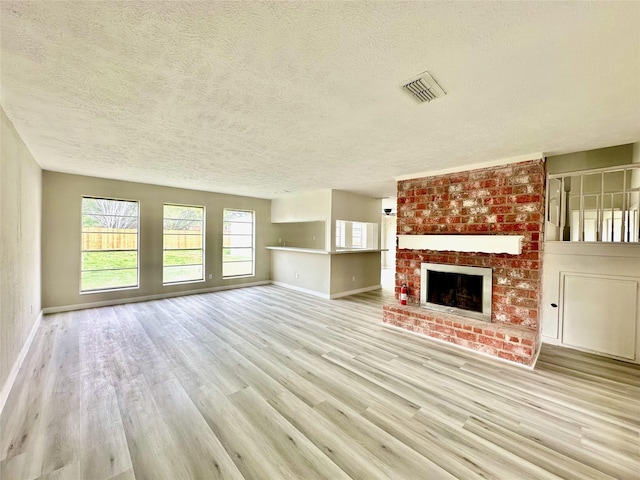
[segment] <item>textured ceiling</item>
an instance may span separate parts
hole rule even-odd
[[[269,198],[289,193],[333,187],[378,196],[395,195],[395,176],[485,162],[535,152],[555,154],[640,141],[640,2],[301,2],[297,3],[203,2],[17,2],[1,0],[1,104],[41,166],[49,170]],[[448,94],[428,104],[416,104],[397,86],[427,69]]]

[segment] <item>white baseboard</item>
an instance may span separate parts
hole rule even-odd
[[[557,338],[545,336],[546,335],[541,335],[541,342],[544,343],[554,345],[559,345],[562,343]]]
[[[247,283],[220,286],[201,289],[166,293],[135,297],[78,304],[53,307],[47,307],[42,310],[44,314],[56,313],[93,308],[141,302],[189,295],[209,293],[219,291],[256,286],[271,284],[270,280],[265,280]]]
[[[27,338],[20,351],[0,392],[0,415],[1,415],[11,390],[17,377],[19,371],[23,364],[32,344],[42,320],[43,316],[43,311],[41,310],[37,317]]]
[[[312,290],[289,284],[277,281],[272,280],[271,283],[275,285],[279,286],[311,295],[322,298],[329,299],[334,299],[375,290],[381,289],[383,287],[381,285],[377,285],[348,291],[329,294]]]
[[[542,339],[540,339],[540,342],[537,349],[535,356],[531,365],[531,369],[534,369],[536,365],[538,360],[541,353],[542,347]]]
[[[329,294],[324,293],[308,289],[293,285],[282,282],[272,280],[270,283],[278,286],[310,295],[327,299],[331,299],[330,298]]]
[[[381,289],[383,287],[380,285],[374,285],[376,286],[371,286],[353,290],[342,292],[331,294],[330,297],[332,299],[348,296],[375,290]]]

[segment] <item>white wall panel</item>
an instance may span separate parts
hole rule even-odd
[[[624,358],[640,364],[640,295],[637,290],[640,283],[640,244],[634,243],[562,242],[545,242],[543,266],[541,335],[544,342],[562,344],[591,351],[605,355]],[[603,332],[610,326],[614,336],[620,330],[620,335],[625,336],[623,344],[618,344],[618,340],[603,338]],[[630,347],[625,342],[634,342],[634,354],[629,357]]]
[[[626,278],[568,273],[562,273],[562,315],[563,323],[562,342],[566,345],[632,360],[636,357],[638,281]]]

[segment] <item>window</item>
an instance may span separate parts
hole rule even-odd
[[[374,250],[378,248],[378,236],[379,224],[375,223],[360,222],[356,222],[341,220],[336,220],[335,226],[336,232],[335,245],[336,249],[372,249]]]
[[[626,165],[566,174],[549,175],[547,186],[546,241],[636,242],[640,241],[640,224],[639,220],[640,198],[640,165]]]
[[[352,222],[352,248],[367,248],[367,224],[360,222]]]
[[[223,215],[223,240],[222,273],[223,277],[228,277],[254,275],[254,212],[252,211],[225,209]]]
[[[336,248],[346,248],[346,236],[345,238],[346,230],[345,221],[337,220],[336,223]]]
[[[163,284],[198,281],[204,281],[204,207],[196,206],[188,206],[165,204],[163,218]]]
[[[81,292],[90,292],[115,289],[138,287],[138,239],[139,205],[137,201],[130,201],[87,197],[83,197],[81,209],[82,226],[81,233]]]

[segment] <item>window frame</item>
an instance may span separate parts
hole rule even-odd
[[[206,207],[201,205],[182,204],[170,202],[163,203],[162,227],[162,285],[167,286],[191,283],[198,283],[206,281]],[[165,248],[165,235],[176,236],[179,234],[169,234],[165,233],[165,220],[185,220],[197,222],[197,220],[174,218],[167,218],[164,210],[168,207],[178,207],[202,209],[201,231],[200,235],[201,239],[201,246],[199,249],[193,248]],[[165,265],[165,253],[168,251],[201,251],[202,258],[202,262],[198,264],[180,265]],[[192,266],[197,266],[201,265],[201,278],[196,278],[174,281],[165,281],[165,268]],[[198,236],[195,234],[191,234],[193,237]]]
[[[238,208],[223,208],[222,227],[222,262],[221,267],[223,279],[229,279],[255,276],[256,231],[256,214],[255,210],[242,209]],[[249,213],[251,214],[251,247],[225,247],[225,237],[230,236],[232,237],[247,236],[250,234],[243,234],[225,233],[225,223],[237,223],[246,224],[250,222],[231,222],[225,219],[227,211]],[[224,275],[225,264],[246,262],[248,260],[244,260],[235,262],[225,261],[225,255],[224,250],[229,248],[240,249],[251,249],[251,273],[245,273],[234,275]]]
[[[90,195],[81,195],[80,210],[80,243],[79,288],[79,294],[81,295],[101,293],[136,289],[140,289],[140,202],[136,200]],[[84,234],[91,233],[109,234],[111,232],[97,232],[85,231],[85,227],[84,223],[85,215],[98,215],[96,214],[84,214],[84,200],[100,200],[116,202],[126,202],[136,204],[136,229],[135,233],[129,233],[126,235],[135,235],[135,239],[136,249],[130,249],[94,250],[84,248]],[[135,285],[112,286],[100,288],[83,289],[83,273],[93,271],[112,271],[135,270],[136,274],[136,280]],[[84,259],[86,253],[105,252],[135,252],[136,254],[136,267],[97,269],[84,269]],[[116,216],[107,214],[101,216]],[[134,218],[131,215],[126,217]]]
[[[368,225],[366,222],[352,222],[351,248],[356,249],[368,249],[368,239],[367,235]],[[356,241],[357,238],[360,241]]]
[[[636,171],[640,174],[640,164],[625,164],[607,167],[565,172],[547,175],[545,209],[545,242],[616,244],[626,243],[635,244],[640,243],[638,199],[640,187],[627,187],[627,174]],[[621,191],[605,191],[605,175],[621,173],[622,179]],[[600,175],[600,191],[584,191],[585,177]],[[570,182],[576,181],[578,187],[575,193],[564,187],[568,178]],[[614,207],[613,195],[620,195],[620,208]],[[595,207],[588,206],[586,200],[595,197]],[[570,209],[573,199],[578,204],[578,208]],[[604,206],[606,197],[610,197],[609,207]],[[587,223],[594,226],[589,230],[584,230]],[[569,238],[564,239],[566,229]],[[636,203],[632,203],[634,194]]]
[[[379,235],[378,231],[380,227],[380,223],[370,222],[365,222],[337,219],[335,222],[335,250],[379,250]]]
[[[335,227],[336,234],[335,237],[335,249],[343,249],[347,248],[346,243],[346,220],[336,220]]]

